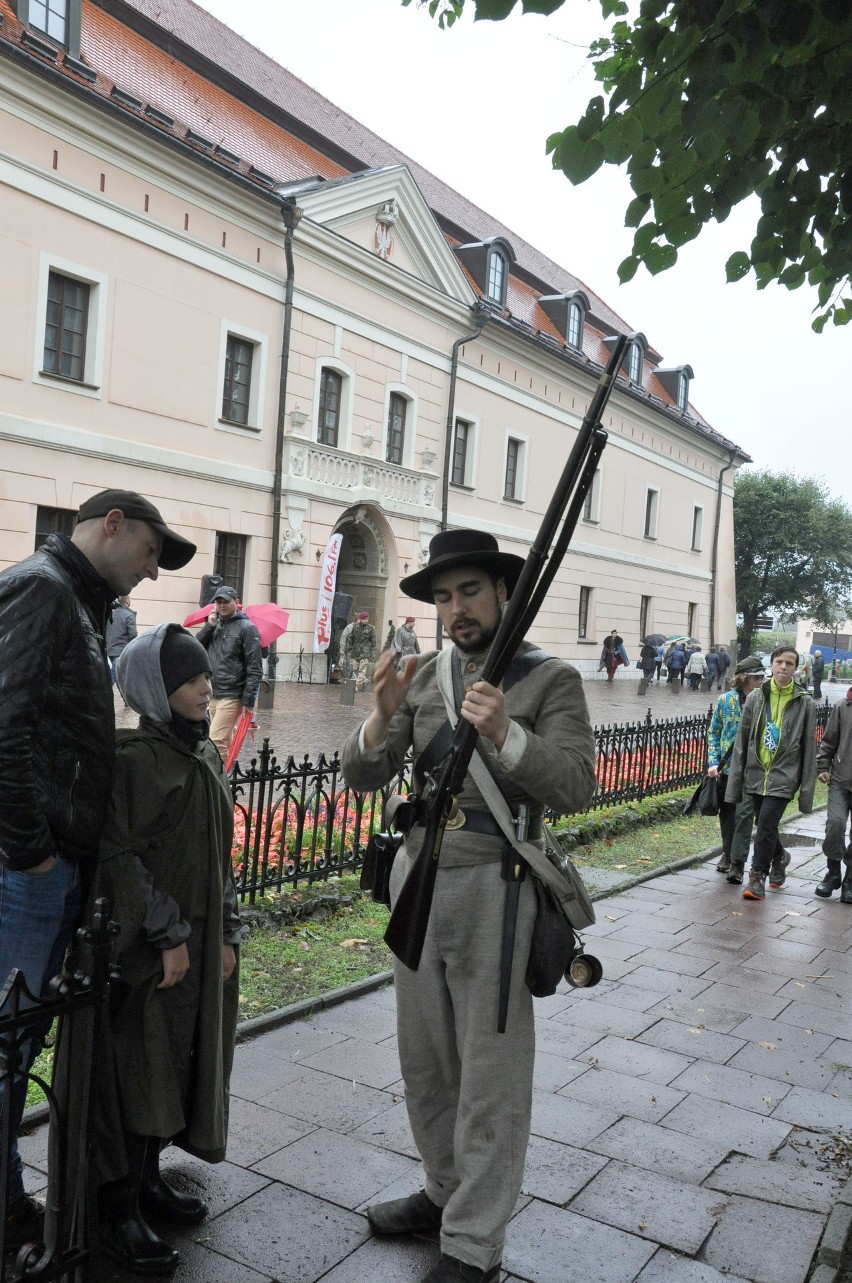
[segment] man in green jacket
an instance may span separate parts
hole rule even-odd
[[[790,856],[783,847],[779,836],[779,823],[790,800],[798,791],[800,810],[806,814],[812,811],[816,774],[815,707],[810,695],[792,679],[798,663],[798,653],[790,647],[780,645],[770,655],[771,678],[746,699],[730,769],[725,801],[736,802],[747,794],[753,799],[757,824],[748,883],[743,892],[744,899],[764,900],[767,874],[771,888],[780,888],[785,881]]]

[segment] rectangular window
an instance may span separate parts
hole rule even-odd
[[[578,632],[578,639],[582,640],[588,638],[591,599],[592,589],[587,586],[580,586],[579,593]]]
[[[509,437],[507,441],[506,459],[504,479],[504,499],[519,499],[521,495],[521,471],[523,444],[521,440]]]
[[[598,522],[600,517],[601,471],[597,469],[585,499],[582,514],[584,520],[590,522]]]
[[[649,487],[646,491],[644,526],[644,537],[656,540],[658,524],[659,490]]]
[[[76,523],[76,511],[63,509],[37,506],[34,552],[43,545],[50,534],[55,533],[61,533],[71,537]]]
[[[241,602],[243,597],[247,542],[247,536],[217,531],[216,538],[214,564],[214,573],[222,576],[225,585],[235,587]]]
[[[505,295],[506,262],[503,256],[498,250],[492,250],[489,255],[488,264],[488,280],[487,295],[490,300],[502,306]]]
[[[695,505],[693,509],[692,535],[691,548],[694,551],[701,551],[702,546],[703,524],[703,507]]]
[[[67,43],[68,0],[29,0],[29,25],[41,31],[58,44],[65,47]]]
[[[86,367],[86,343],[88,324],[90,285],[54,271],[49,272],[48,282],[43,363],[43,372],[83,383]]]
[[[689,637],[697,637],[698,619],[698,607],[697,603],[688,603],[688,610],[687,629]]]
[[[387,443],[386,461],[393,464],[402,465],[404,446],[407,403],[405,398],[397,393],[391,393],[389,405]]]
[[[646,636],[649,632],[651,627],[651,615],[652,597],[643,595],[640,602],[639,631],[640,641],[643,641]]]
[[[324,367],[321,372],[317,437],[318,443],[334,447],[338,447],[341,406],[342,377],[338,372]]]
[[[451,483],[457,485],[463,485],[468,484],[468,459],[472,433],[472,424],[456,418],[451,469]]]
[[[228,334],[226,348],[222,411],[221,415],[222,419],[245,426],[249,424],[254,352],[254,344]]]

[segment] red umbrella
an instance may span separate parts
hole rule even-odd
[[[266,647],[286,632],[289,620],[289,613],[274,603],[240,606],[243,613],[254,623],[258,630],[262,646]],[[183,622],[183,627],[191,627],[204,622],[214,607],[214,602],[190,614]]]
[[[251,725],[254,711],[250,708],[244,708],[235,725],[225,765],[226,772],[230,772],[237,759]],[[254,738],[254,732],[252,728],[252,738]]]

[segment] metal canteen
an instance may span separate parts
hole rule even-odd
[[[587,955],[583,952],[582,948],[573,956],[565,972],[565,978],[572,987],[583,988],[596,986],[603,977],[603,969],[599,960],[591,955]]]

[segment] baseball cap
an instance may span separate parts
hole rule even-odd
[[[170,529],[165,523],[158,509],[148,500],[136,492],[114,489],[110,489],[98,493],[88,499],[81,505],[76,518],[76,524],[107,515],[113,509],[120,509],[125,518],[144,521],[163,537],[163,546],[158,562],[160,568],[166,570],[176,570],[185,566],[196,553],[196,545]]]
[[[223,586],[215,591],[214,600],[238,601],[238,594],[235,588],[230,586]]]

